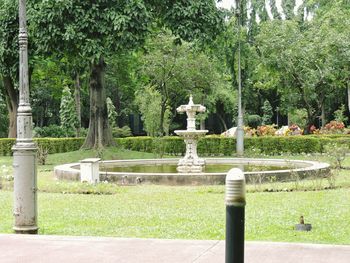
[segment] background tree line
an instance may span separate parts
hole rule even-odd
[[[207,106],[209,112],[201,116],[202,124],[210,117],[215,120],[215,132],[221,132],[234,125],[236,113],[237,67],[237,55],[238,39],[241,43],[243,100],[246,125],[254,126],[273,123],[284,124],[292,120],[305,119],[305,127],[323,125],[334,118],[334,112],[347,104],[350,87],[350,5],[348,0],[322,1],[304,1],[297,9],[295,0],[282,0],[280,10],[275,0],[240,0],[241,25],[237,24],[237,5],[230,10],[216,9],[216,1],[160,1],[154,0],[112,1],[75,1],[71,0],[55,1],[33,0],[27,3],[28,13],[31,98],[34,124],[38,131],[45,129],[57,136],[86,136],[85,147],[99,147],[113,143],[111,130],[130,125],[131,115],[140,112],[144,129],[148,135],[157,136],[171,134],[174,129],[184,127],[185,117],[176,113],[176,107],[188,101],[189,94],[193,94],[196,102]],[[0,0],[0,136],[16,136],[16,111],[18,104],[18,20],[17,3],[9,0]],[[343,107],[345,114],[349,114],[348,107]],[[238,35],[238,25],[242,29]]]

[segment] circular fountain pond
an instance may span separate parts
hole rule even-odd
[[[99,176],[101,181],[114,182],[120,184],[137,184],[135,183],[150,184],[185,185],[224,184],[227,172],[232,168],[237,167],[243,169],[248,183],[254,181],[257,177],[262,181],[270,181],[273,175],[274,180],[283,181],[288,181],[297,175],[302,179],[311,176],[324,176],[329,170],[329,165],[325,163],[310,161],[275,159],[236,158],[206,158],[204,171],[199,173],[179,173],[175,170],[180,159],[164,159],[120,160],[101,161],[99,164]],[[73,163],[57,166],[54,168],[56,177],[60,179],[76,180],[80,180],[80,163]]]

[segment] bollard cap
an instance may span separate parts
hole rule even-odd
[[[245,198],[245,178],[244,174],[241,169],[236,168],[232,168],[228,173],[226,177],[225,201],[225,202],[227,206],[245,206],[246,203]]]

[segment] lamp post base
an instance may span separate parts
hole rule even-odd
[[[40,229],[36,226],[28,226],[24,227],[13,227],[14,232],[17,234],[38,234],[38,229]]]

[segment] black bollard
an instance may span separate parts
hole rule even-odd
[[[244,238],[245,216],[245,179],[244,174],[241,170],[237,168],[232,168],[228,173],[226,177],[226,192],[225,196],[226,210],[226,233],[225,256],[225,263],[244,263]]]

